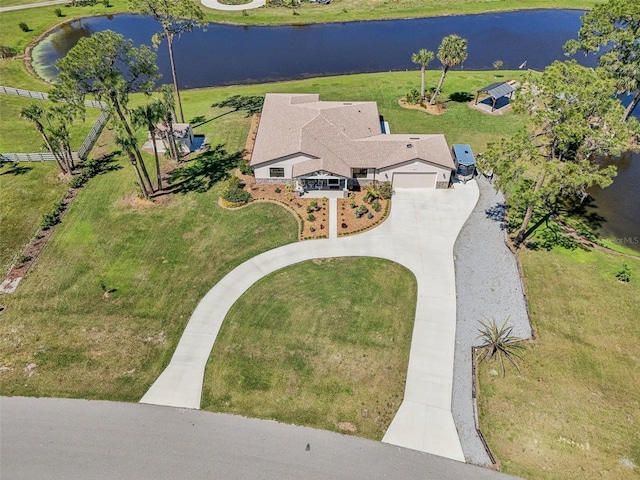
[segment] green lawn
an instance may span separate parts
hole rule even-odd
[[[258,204],[232,213],[216,206],[219,184],[208,192],[166,197],[155,206],[135,199],[134,175],[129,164],[121,159],[122,169],[96,177],[87,184],[15,295],[1,297],[0,349],[3,353],[0,389],[6,395],[36,395],[138,400],[169,360],[185,324],[200,298],[229,270],[254,254],[296,240],[295,218],[276,205]],[[635,472],[623,466],[628,461],[640,466],[640,442],[637,432],[640,391],[637,374],[640,307],[640,261],[627,260],[634,272],[631,284],[622,286],[615,278],[624,258],[596,252],[521,252],[532,315],[539,338],[527,350],[521,376],[510,370],[506,378],[492,377],[481,366],[481,401],[483,431],[506,471],[531,478],[632,478]],[[272,343],[246,343],[251,334],[267,335],[265,325],[274,321],[242,314],[245,310],[264,311],[247,303],[234,306],[241,320],[226,321],[219,346],[234,352],[226,366],[215,361],[209,365],[203,402],[204,407],[337,429],[340,422],[355,424],[358,434],[378,439],[393,409],[376,410],[341,376],[322,377],[310,373],[339,348],[360,352],[361,344],[322,337],[311,343],[326,346],[323,350],[283,343],[275,324]],[[517,115],[492,116],[470,109],[465,103],[447,102],[448,112],[440,117],[400,108],[396,100],[421,81],[417,71],[333,77],[260,85],[184,91],[183,98],[186,119],[203,116],[206,122],[195,130],[210,137],[212,146],[222,142],[232,152],[243,148],[250,121],[241,114],[210,108],[211,104],[234,94],[255,95],[267,92],[319,92],[323,100],[375,100],[394,133],[445,133],[449,142],[471,143],[475,151],[482,151],[487,142],[515,132],[525,121]],[[353,302],[349,290],[321,279],[348,283],[365,278],[358,292],[381,282],[366,263],[354,263],[344,277],[333,276],[340,262],[309,263],[281,271],[247,293],[248,300],[286,294],[274,312],[289,321],[303,315],[289,296],[313,294],[303,302],[331,298],[339,306]],[[50,165],[28,165],[34,168],[21,175],[0,175],[3,252],[5,263],[34,231],[41,213],[61,191]],[[454,72],[445,81],[443,99],[458,91],[474,94],[476,89],[494,81],[495,72]],[[324,400],[314,402],[294,383],[306,377],[319,381],[311,389]],[[11,206],[20,204],[25,193],[43,195],[29,200],[29,219],[23,221]],[[292,285],[313,275],[317,282],[298,289],[277,288],[273,293],[259,293],[282,282]],[[269,370],[259,370],[254,361],[259,356],[268,360]],[[428,85],[436,84],[438,71],[427,74]],[[362,409],[371,417],[385,420],[372,426]],[[516,78],[522,72],[501,72],[505,78]],[[218,377],[212,374],[214,368],[230,369]],[[390,308],[377,308],[375,319]],[[402,279],[386,282],[390,290]],[[299,339],[315,332],[298,331]],[[104,299],[103,289],[116,290]],[[51,193],[40,192],[43,182]],[[7,122],[0,119],[0,135]],[[13,241],[4,249],[5,236]],[[279,352],[288,361],[276,361]],[[414,299],[397,303],[413,305]],[[321,409],[333,401],[330,411]],[[330,323],[337,313],[325,317]]]
[[[50,102],[0,93],[0,153],[23,153],[48,152],[44,143],[33,122],[20,118],[20,111],[33,103],[39,103],[46,107]],[[75,151],[79,149],[101,112],[97,109],[87,108],[84,123],[79,120],[69,128],[71,148]]]
[[[262,95],[266,93],[321,93],[320,100],[376,101],[381,114],[389,121],[392,133],[445,133],[449,144],[462,142],[471,144],[474,149],[481,151],[485,148],[486,143],[514,133],[524,124],[524,118],[510,113],[503,115],[490,115],[471,108],[467,104],[448,100],[451,94],[464,93],[475,98],[476,90],[496,81],[496,72],[479,72],[455,71],[448,74],[444,84],[442,98],[446,103],[448,111],[445,115],[431,115],[414,110],[404,109],[398,105],[398,100],[412,89],[420,86],[420,71],[349,75],[336,77],[326,77],[304,80],[245,86],[226,87],[185,91],[182,95],[186,120],[202,115],[208,120],[228,111],[210,108],[211,104],[233,95]],[[222,129],[226,138],[233,137],[244,144],[250,120],[237,114],[220,117],[195,130],[203,133],[214,135]],[[503,79],[520,79],[525,74],[521,71],[500,71]],[[427,71],[426,79],[427,85],[436,85],[439,78],[439,71]],[[241,122],[244,130],[236,130]]]
[[[202,407],[209,410],[240,414],[342,432],[350,432],[380,441],[402,401],[415,313],[417,286],[413,274],[403,267],[387,260],[368,258],[339,258],[305,262],[283,269],[264,278],[246,292],[232,308],[225,319],[206,369]]]
[[[492,11],[502,11],[524,9],[557,8],[590,9],[600,0],[532,0],[528,1],[518,0],[440,0],[436,1],[414,0],[332,0],[331,5],[323,5],[304,3],[297,10],[298,14],[294,15],[292,9],[282,7],[247,10],[247,16],[240,12],[224,12],[207,10],[207,17],[213,21],[249,24],[295,24],[376,20],[396,18],[410,18],[481,13]]]
[[[128,162],[121,162],[124,168],[93,178],[81,192],[15,294],[2,296],[2,320],[0,324],[0,348],[4,370],[0,375],[0,390],[6,395],[51,396],[112,399],[138,401],[169,360],[185,324],[199,300],[221,277],[241,262],[264,251],[296,240],[297,224],[291,213],[274,204],[257,204],[233,213],[217,207],[219,185],[208,192],[167,197],[155,206],[135,198],[134,175]],[[16,198],[20,193],[13,181],[17,176],[3,192]],[[103,289],[114,290],[108,298],[103,298]],[[31,375],[24,370],[30,363],[35,365]],[[16,233],[2,233],[12,238]]]
[[[3,307],[0,340],[4,366],[11,369],[0,374],[0,387],[5,394],[61,396],[138,400],[170,358],[183,327],[201,296],[222,276],[240,262],[260,252],[296,240],[296,221],[288,212],[275,205],[260,204],[235,212],[221,210],[216,204],[219,186],[204,194],[193,193],[164,198],[157,206],[147,206],[135,199],[135,177],[129,163],[120,158],[122,168],[91,179],[79,196],[16,293],[2,298]],[[243,149],[250,122],[243,114],[210,108],[212,103],[235,94],[263,94],[267,92],[322,92],[322,99],[369,100],[380,101],[380,109],[396,132],[443,132],[445,123],[453,130],[448,142],[470,140],[479,147],[492,138],[493,131],[515,129],[520,121],[513,115],[494,117],[471,110],[464,104],[451,103],[448,114],[438,117],[399,108],[397,98],[419,82],[419,71],[325,78],[263,85],[185,91],[183,97],[186,118],[204,117],[206,123],[195,130],[210,137],[212,146],[223,142],[230,153]],[[2,175],[4,197],[0,210],[5,215],[15,214],[8,206],[20,203],[22,190],[39,191],[41,179],[27,175]],[[16,254],[38,224],[41,212],[49,210],[51,199],[32,202],[33,214],[20,223],[26,234],[21,234],[12,227],[2,234],[12,239],[3,254],[6,259]],[[447,78],[444,95],[492,82],[493,73],[454,72]],[[42,176],[56,188],[50,198],[56,199],[63,188],[55,182],[56,171],[52,169]],[[463,125],[471,121],[479,128],[472,138],[465,135]],[[23,369],[32,362],[38,366],[30,378]],[[104,300],[102,286],[117,291]],[[437,78],[437,71],[427,77],[432,84]],[[500,129],[490,127],[494,121],[501,125]],[[132,104],[142,101],[141,97],[133,97]],[[3,118],[0,127],[4,128],[7,119]]]
[[[526,478],[556,480],[596,478],[636,479],[640,465],[640,377],[638,373],[640,360],[640,261],[597,252],[555,250],[548,251],[522,251],[519,256],[523,266],[532,319],[538,338],[529,345],[520,364],[521,376],[512,368],[504,378],[486,373],[496,365],[484,364],[480,367],[480,405],[482,430],[491,448],[502,464],[504,471]],[[633,270],[630,284],[621,284],[615,277],[625,260]],[[636,470],[623,466],[627,461],[636,464]]]
[[[101,2],[93,6],[73,7],[62,5],[54,5],[15,11],[1,12],[0,17],[0,45],[6,45],[17,49],[19,53],[23,53],[24,49],[41,35],[59,23],[84,16],[119,13],[128,10],[126,0],[110,0],[112,7],[107,8]],[[27,32],[23,32],[19,26],[22,21],[31,29]],[[61,9],[64,16],[60,17],[56,16],[55,11],[57,7]]]
[[[43,214],[49,213],[54,203],[60,200],[67,188],[57,178],[58,167],[52,162],[35,162],[7,165],[3,165],[0,169],[0,272],[5,273],[35,233]]]

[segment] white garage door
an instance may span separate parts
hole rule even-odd
[[[404,173],[396,172],[393,176],[393,184],[394,188],[435,188],[437,173]]]

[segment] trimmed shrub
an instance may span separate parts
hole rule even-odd
[[[421,97],[420,92],[417,88],[413,88],[406,96],[406,102],[409,104],[418,104],[422,102],[422,98]]]
[[[381,199],[389,200],[392,196],[393,190],[391,182],[379,182],[377,185],[377,189]]]
[[[56,8],[55,7],[54,12],[57,17],[61,17],[63,16],[62,11],[60,8]]]
[[[307,218],[308,221],[313,222],[317,219],[316,218],[312,213],[310,213]]]
[[[19,28],[24,32],[28,32],[31,30],[25,22],[20,22],[19,24]]]
[[[51,212],[44,214],[41,221],[40,226],[41,230],[46,230],[59,223],[61,214],[64,210],[65,206],[63,202],[56,202],[53,207]]]
[[[620,282],[628,283],[630,281],[631,277],[631,269],[626,262],[623,262],[621,270],[617,272],[616,277]]]
[[[376,200],[372,203],[372,207],[375,212],[380,212],[382,207],[381,206],[380,202],[377,200]]]
[[[253,171],[252,167],[245,161],[246,160],[240,159],[237,166],[240,172],[244,175],[253,175]]]
[[[246,204],[250,198],[250,193],[242,189],[243,183],[239,177],[234,176],[229,179],[222,191],[221,196],[223,200],[232,206],[238,206]]]
[[[16,49],[12,47],[5,45],[0,45],[0,58],[9,58],[14,57],[17,53]]]

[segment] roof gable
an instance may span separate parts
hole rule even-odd
[[[350,170],[355,167],[386,168],[415,158],[454,170],[454,164],[448,147],[443,135],[430,135],[382,134],[376,102],[320,102],[318,94],[266,94],[265,101],[253,151],[251,165],[255,166],[294,154],[302,154],[318,158],[313,163],[313,170],[323,169],[339,175],[350,176]],[[294,169],[294,174],[308,170],[301,164]]]

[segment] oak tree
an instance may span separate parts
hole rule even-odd
[[[614,166],[604,167],[598,162],[604,155],[618,155],[629,146],[635,126],[622,121],[623,106],[610,95],[615,83],[602,69],[592,69],[581,66],[575,61],[552,63],[541,75],[531,74],[520,90],[514,102],[514,110],[528,114],[530,119],[529,126],[518,134],[490,145],[481,160],[481,168],[491,170],[496,174],[497,187],[510,194],[510,208],[520,208],[524,215],[515,237],[515,245],[520,245],[530,233],[528,226],[535,212],[552,212],[560,198],[575,196],[582,200],[587,196],[587,189],[595,185],[606,187],[613,181],[616,171]]]
[[[640,101],[640,2],[636,0],[610,0],[606,3],[595,5],[593,9],[582,17],[582,25],[579,31],[577,40],[571,40],[565,44],[566,54],[575,54],[578,50],[586,53],[603,51],[599,58],[599,65],[608,71],[616,81],[616,91],[621,94],[633,94],[633,98],[623,114],[625,121]]]

